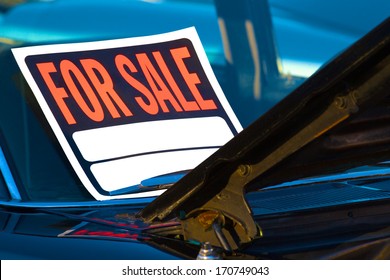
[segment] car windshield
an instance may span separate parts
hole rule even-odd
[[[290,1],[280,0],[260,1],[257,7],[265,9],[249,15],[249,21],[266,24],[266,29],[274,32],[267,38],[258,39],[257,44],[265,47],[260,47],[260,73],[256,73],[256,64],[245,62],[253,59],[253,42],[242,35],[244,30],[233,20],[247,20],[247,15],[240,15],[242,8],[239,1],[181,1],[177,0],[163,1],[80,1],[59,0],[55,1],[32,1],[19,5],[0,4],[0,160],[2,175],[0,179],[0,199],[10,199],[5,191],[5,185],[16,185],[23,201],[75,201],[94,200],[74,171],[18,67],[10,50],[15,47],[68,42],[78,42],[149,35],[167,32],[191,26],[195,26],[212,67],[223,90],[244,128],[251,123],[299,85],[334,56],[357,40],[387,17],[390,9],[390,2],[385,0],[371,1]],[[230,9],[237,4],[237,14],[231,14]],[[87,21],[83,12],[87,7],[89,16]]]

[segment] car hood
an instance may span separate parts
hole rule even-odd
[[[158,224],[152,227],[143,225],[139,220],[134,220],[133,215],[140,209],[133,206],[122,207],[84,208],[63,209],[31,208],[15,208],[9,207],[0,209],[0,237],[2,241],[0,245],[0,259],[49,259],[53,260],[76,259],[88,259],[92,260],[99,259],[177,259],[182,256],[165,249],[158,249],[155,243],[153,234],[142,233],[148,230],[159,228]],[[175,224],[163,224],[160,228],[171,227]]]

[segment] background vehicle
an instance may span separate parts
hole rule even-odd
[[[353,3],[354,10],[345,1],[346,7],[337,3],[338,11],[327,18],[325,10],[336,11],[329,1],[312,7],[310,1],[301,2],[298,9],[294,2],[270,1],[271,11],[275,32],[259,38],[259,25],[271,30],[271,18],[265,1],[255,2],[255,8],[262,8],[259,14],[246,13],[248,1],[217,1],[216,6],[211,1],[160,1],[156,2],[138,1],[32,1],[25,4],[4,9],[0,21],[0,79],[0,132],[1,154],[0,198],[2,206],[0,224],[2,243],[0,249],[2,258],[55,258],[59,259],[88,258],[166,258],[177,257],[194,258],[199,250],[199,243],[192,244],[172,237],[181,230],[177,221],[144,224],[133,216],[150,203],[152,199],[138,199],[103,202],[94,201],[82,186],[66,159],[48,126],[42,119],[42,115],[10,52],[11,48],[19,46],[139,36],[160,33],[195,25],[220,84],[242,123],[246,127],[281,99],[304,82],[305,78],[388,16],[387,1],[371,3]],[[389,171],[385,163],[370,169],[365,168],[345,173],[289,182],[271,182],[263,191],[250,193],[246,197],[265,236],[255,241],[254,245],[232,254],[225,253],[225,258],[374,258],[378,249],[388,252],[389,236],[388,226],[389,216],[387,177]],[[241,34],[255,34],[260,60],[253,59],[253,41],[243,38]],[[365,253],[356,253],[351,244],[358,246],[371,245]],[[253,22],[254,31],[245,33],[247,19]],[[226,39],[225,34],[229,39],[231,56],[225,53]],[[374,12],[362,20],[361,13],[367,14],[368,5]],[[130,256],[129,250],[145,253]],[[285,178],[304,179],[304,176],[289,176]],[[162,187],[151,180],[151,187]],[[25,246],[12,246],[16,243],[25,242]],[[103,21],[100,14],[103,9],[106,17]],[[85,8],[90,16],[85,22]],[[345,252],[339,248],[349,245]],[[230,14],[232,6],[237,14]],[[234,27],[241,32],[233,33]],[[318,222],[313,227],[313,218]],[[157,21],[150,22],[151,17]]]
[[[308,77],[322,65],[388,17],[389,4],[386,0],[354,2],[349,0],[342,3],[335,1],[325,1],[314,4],[310,1],[293,1],[273,0],[268,2],[272,17],[273,33],[267,36],[257,36],[258,43],[268,60],[262,63],[270,64],[267,79],[279,79],[281,74],[288,78],[289,83],[272,81],[273,86],[268,85],[263,76],[263,93],[254,93],[252,88],[236,89],[237,85],[229,84],[230,79],[227,75],[225,53],[218,18],[229,17],[229,10],[238,10],[245,6],[235,1],[224,1],[218,11],[212,0],[190,1],[167,0],[163,1],[78,1],[74,0],[38,1],[33,0],[21,5],[9,5],[10,1],[4,1],[0,38],[5,42],[36,44],[82,41],[131,37],[158,34],[192,26],[196,27],[210,61],[223,88],[242,124],[245,127],[303,81],[295,77]],[[251,20],[255,22],[261,20],[269,29],[270,23],[267,4],[263,9],[264,1],[255,1],[257,8],[265,12],[261,14],[241,13],[239,21]],[[251,69],[246,75],[253,71],[252,58],[244,56],[233,48],[233,56],[237,56],[236,61],[247,61],[240,68]],[[241,41],[237,48],[247,48],[250,52],[246,36],[242,38],[232,36],[232,41]],[[249,111],[241,107],[254,106]],[[245,99],[246,106],[239,106],[235,104],[243,104]],[[84,16],[88,9],[88,18]],[[102,20],[102,11],[104,11],[104,20]],[[235,64],[233,69],[240,66]],[[236,25],[241,29],[245,27]]]

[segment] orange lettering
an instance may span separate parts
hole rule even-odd
[[[217,107],[213,100],[204,100],[198,89],[196,85],[200,83],[199,76],[195,73],[189,73],[183,60],[185,58],[190,58],[190,53],[186,47],[180,47],[182,48],[177,48],[170,51],[178,68],[182,75],[191,92],[198,104],[202,110],[212,110],[217,109]]]
[[[137,59],[148,82],[160,106],[164,112],[170,112],[165,102],[169,101],[177,112],[182,112],[182,109],[163,81],[158,73],[145,53],[141,53],[136,55]],[[160,89],[156,86],[158,85]]]
[[[56,73],[57,71],[53,63],[52,62],[48,62],[46,63],[39,63],[38,62],[37,67],[42,76],[54,99],[68,124],[76,124],[76,121],[71,113],[69,109],[66,105],[64,101],[64,98],[68,98],[69,97],[64,88],[60,87],[56,87],[50,75],[52,73]]]
[[[68,88],[78,105],[87,116],[92,120],[99,122],[104,119],[104,113],[102,108],[93,90],[89,84],[84,76],[75,64],[68,60],[63,60],[60,64],[61,73]],[[71,72],[78,81],[80,85],[83,89],[91,104],[93,109],[90,108],[85,101],[75,83],[72,77]]]
[[[168,83],[172,89],[174,93],[178,99],[181,105],[185,111],[196,111],[201,110],[195,101],[190,101],[186,100],[173,77],[168,68],[160,52],[153,52],[154,57]]]
[[[106,106],[110,113],[113,118],[119,118],[120,114],[112,102],[113,100],[116,104],[122,111],[125,116],[131,116],[133,115],[114,89],[114,86],[111,78],[109,74],[102,64],[97,61],[93,59],[84,59],[80,61],[92,83]],[[98,78],[94,69],[101,75],[102,81]]]
[[[115,58],[115,63],[117,68],[121,75],[126,81],[126,82],[132,86],[137,90],[144,95],[147,100],[146,103],[142,97],[135,97],[136,101],[144,111],[152,115],[158,114],[159,109],[158,104],[152,93],[141,83],[133,77],[126,71],[125,67],[129,68],[132,73],[138,72],[134,65],[126,56],[122,55],[117,55]]]

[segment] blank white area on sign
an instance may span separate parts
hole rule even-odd
[[[106,191],[112,191],[139,184],[143,180],[157,176],[184,170],[192,169],[199,164],[218,149],[197,149],[193,150],[175,151],[151,154],[120,159],[110,161],[91,165],[91,171],[102,188]]]
[[[202,118],[193,118],[155,121],[129,124],[87,130],[75,132],[72,136],[84,159],[91,162],[99,161],[152,152],[181,149],[222,146],[234,136],[224,119],[220,117],[206,117]]]

